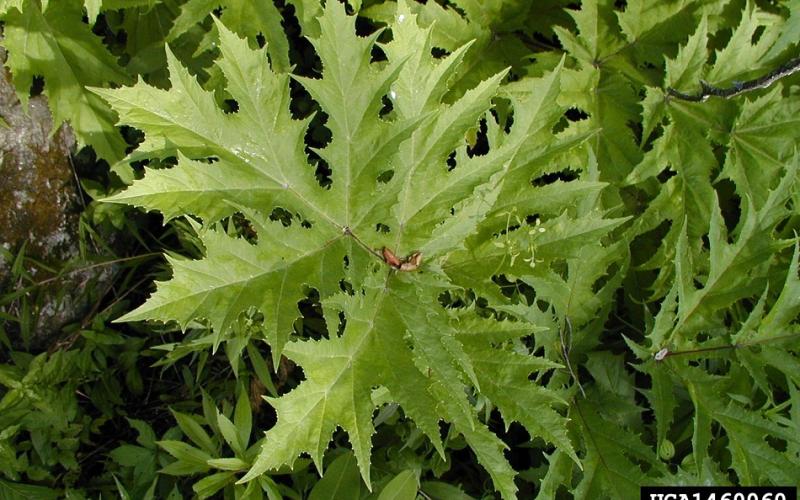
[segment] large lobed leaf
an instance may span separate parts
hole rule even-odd
[[[206,251],[202,260],[169,259],[174,273],[143,306],[121,319],[175,321],[184,327],[194,320],[208,320],[218,344],[237,317],[255,308],[264,314],[268,342],[276,364],[283,353],[303,368],[306,380],[287,395],[269,400],[279,415],[277,424],[267,432],[263,450],[243,482],[293,461],[307,452],[321,470],[323,453],[337,427],[347,432],[363,478],[369,485],[374,387],[383,387],[443,455],[439,426],[442,420],[462,434],[505,498],[515,497],[514,472],[503,455],[504,443],[481,422],[467,393],[475,389],[496,404],[507,423],[518,421],[578,462],[566,430],[567,419],[557,409],[566,402],[556,392],[537,386],[529,377],[561,366],[523,353],[506,352],[506,346],[537,329],[521,321],[500,340],[492,340],[490,321],[480,325],[476,316],[455,318],[439,303],[440,294],[456,286],[439,266],[455,263],[471,234],[483,234],[477,241],[490,240],[499,215],[492,211],[501,192],[529,204],[536,202],[514,184],[530,177],[533,166],[584,141],[586,133],[554,138],[549,133],[563,111],[556,103],[560,71],[517,87],[508,97],[520,112],[507,132],[488,111],[506,73],[502,71],[467,89],[451,103],[444,100],[469,47],[461,47],[439,60],[431,56],[431,29],[421,29],[409,6],[400,1],[392,23],[393,42],[381,46],[389,61],[371,63],[379,32],[363,39],[354,35],[354,20],[338,2],[327,2],[310,39],[322,62],[322,78],[296,77],[326,113],[332,141],[316,152],[331,168],[330,187],[322,187],[303,148],[308,121],[293,120],[289,112],[289,76],[270,67],[266,47],[255,51],[218,21],[221,56],[216,63],[239,110],[227,115],[169,52],[170,91],[143,84],[112,90],[94,89],[113,106],[123,123],[142,129],[146,137],[136,157],[178,158],[175,168],[148,170],[144,178],[105,201],[132,204],[162,213],[167,218],[191,216]],[[299,315],[297,304],[311,287],[320,293],[330,338],[314,341],[293,338],[293,322]],[[244,214],[257,234],[255,243],[226,235],[218,223],[236,213]],[[399,272],[384,263],[379,252],[385,245],[402,257],[421,251],[422,267],[414,272]],[[594,180],[563,195],[543,189],[542,201],[550,207],[562,198],[596,191],[603,186]],[[466,138],[482,122],[487,129],[488,153],[470,154]],[[574,231],[589,239],[618,225],[622,219]],[[277,208],[292,216],[282,223],[269,219]],[[559,225],[566,232],[572,221],[565,219]],[[388,115],[384,108],[385,98],[392,103]],[[457,165],[447,165],[452,152]],[[482,232],[483,220],[493,220]]]

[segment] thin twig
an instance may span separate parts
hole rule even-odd
[[[76,169],[72,157],[72,155],[68,154],[67,157],[73,176],[73,180],[75,181],[76,189],[80,203],[83,209],[87,208],[87,204],[84,195],[83,189]]]
[[[713,86],[702,80],[700,81],[701,91],[696,94],[689,94],[681,92],[671,87],[667,88],[667,94],[672,97],[683,100],[693,102],[702,102],[707,100],[710,96],[720,97],[728,99],[753,90],[760,89],[764,89],[768,87],[778,80],[800,71],[800,58],[796,58],[788,62],[764,76],[759,78],[743,82],[735,82],[731,87],[723,88]]]
[[[562,354],[570,374],[577,385],[584,398],[586,398],[585,392],[578,378],[571,365],[569,357],[570,346],[572,339],[572,326],[569,317],[565,317],[565,322],[568,332],[566,340],[564,334],[565,329],[559,328],[559,333],[562,350]]]
[[[34,283],[25,288],[35,288],[63,278],[64,277],[76,273],[90,270],[96,268],[134,260],[144,259],[152,257],[161,256],[162,252],[153,252],[135,256],[115,259],[94,264],[87,266],[74,269],[64,272],[50,278]]]
[[[655,361],[662,361],[668,357],[681,355],[696,354],[707,352],[726,350],[730,350],[744,348],[766,343],[800,337],[800,333],[796,333],[792,334],[789,334],[760,339],[749,342],[743,342],[738,344],[734,344],[695,349],[682,351],[670,351],[666,348],[659,350],[654,356]]]
[[[349,227],[345,227],[343,231],[344,234],[351,237],[354,241],[367,251],[376,257],[383,262],[386,262],[382,254],[376,250],[370,247],[355,235]]]

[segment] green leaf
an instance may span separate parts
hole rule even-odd
[[[26,0],[0,0],[0,14],[4,14],[10,10],[10,9],[15,8],[20,12],[23,8],[23,2]]]
[[[124,487],[119,481],[115,475],[114,479],[116,487],[121,499],[124,500],[130,500],[130,495],[126,489]]]
[[[210,15],[214,9],[221,8],[221,21],[230,30],[255,42],[258,35],[264,35],[273,70],[277,72],[285,72],[289,70],[288,41],[281,25],[282,18],[278,10],[272,2],[260,2],[253,0],[190,0],[181,6],[181,11],[167,37],[167,41],[175,40],[187,31],[194,25],[200,23]]]
[[[707,18],[703,17],[694,33],[685,44],[680,47],[677,55],[674,59],[666,58],[666,75],[665,79],[668,86],[672,87],[685,92],[699,85],[705,64],[707,60],[708,26]]]
[[[221,413],[217,413],[217,422],[221,433],[225,440],[238,457],[243,456],[246,448],[246,443],[242,443],[238,428],[226,416]]]
[[[361,494],[361,480],[355,457],[352,453],[347,452],[331,462],[325,471],[324,475],[314,486],[309,495],[309,500],[334,500],[338,498],[358,498]]]
[[[113,460],[123,466],[134,467],[141,465],[152,460],[153,458],[153,453],[152,451],[142,447],[124,444],[116,448],[109,453]]]
[[[708,81],[713,84],[725,84],[734,78],[765,70],[764,56],[777,39],[779,32],[772,23],[777,19],[764,15],[756,6],[754,2],[748,1],[739,24],[734,30],[730,39],[723,49],[716,51],[715,60],[707,75]],[[752,62],[745,67],[737,63],[743,59]],[[761,33],[761,36],[755,37],[756,33]]]
[[[420,488],[427,496],[434,500],[472,500],[472,497],[466,494],[459,488],[450,484],[440,481],[425,481],[421,483]]]
[[[782,132],[797,129],[800,111],[800,99],[793,97],[783,97],[779,85],[775,89],[762,97],[744,102],[731,130],[729,146],[731,150],[727,156],[722,175],[732,180],[741,196],[750,196],[757,207],[762,206],[767,199],[774,180],[778,177],[785,164],[790,161],[800,145],[800,134],[786,134]],[[747,168],[752,164],[760,165],[759,169]]]
[[[617,32],[616,25],[611,2],[607,0],[589,0],[582,3],[580,10],[569,11],[578,28],[579,37],[560,27],[556,27],[556,32],[569,53],[586,63],[596,62],[614,53],[623,47],[624,42]]]
[[[235,476],[233,472],[220,472],[208,476],[194,483],[192,486],[193,491],[197,494],[200,499],[207,498],[212,496],[227,485],[232,484],[235,480]]]
[[[157,441],[157,444],[171,455],[178,460],[162,469],[162,473],[177,475],[188,475],[202,472],[206,472],[209,468],[207,463],[212,457],[203,451],[180,441],[169,440]]]
[[[137,430],[138,434],[136,441],[142,446],[149,449],[155,449],[156,436],[152,428],[148,423],[141,420],[125,418],[132,427]]]
[[[798,40],[800,40],[800,0],[790,0],[785,4],[789,11],[789,17],[785,22],[781,34],[765,57],[772,58],[777,56],[792,45],[796,45]]]
[[[13,482],[0,479],[0,499],[5,500],[15,500],[21,498],[29,498],[52,499],[61,498],[61,492],[57,490],[41,486]]]
[[[300,451],[307,451],[321,471],[321,458],[336,424],[347,430],[362,476],[369,485],[368,457],[371,446],[373,404],[370,399],[371,387],[383,384],[404,407],[407,413],[435,442],[439,441],[437,419],[433,411],[435,399],[420,388],[430,384],[416,368],[411,354],[405,346],[400,335],[377,335],[377,332],[391,332],[404,323],[395,308],[395,300],[380,293],[376,283],[365,297],[338,296],[330,306],[344,311],[349,319],[343,336],[324,342],[296,342],[289,345],[285,354],[305,368],[306,381],[286,396],[269,401],[278,412],[278,423],[267,433],[265,447],[245,480],[284,463],[292,463]],[[399,283],[402,292],[414,294],[413,285]]]
[[[271,396],[277,396],[277,390],[274,386],[267,364],[260,352],[250,343],[248,343],[247,348],[248,355],[255,374]]]
[[[640,461],[652,468],[650,475],[656,472],[664,473],[664,467],[657,459],[650,448],[642,443],[638,435],[628,432],[615,432],[618,428],[603,420],[601,415],[589,404],[581,402],[577,409],[579,422],[587,439],[586,443],[587,455],[582,462],[584,467],[582,477],[575,489],[575,496],[581,498],[595,498],[609,496],[615,498],[628,498],[632,495],[636,495],[642,484],[647,484],[651,481],[632,460]]]
[[[89,22],[92,23],[96,22],[97,17],[99,14],[102,7],[103,0],[84,0],[84,4],[87,14]]]
[[[756,210],[749,201],[743,208],[744,218],[739,227],[736,241],[730,245],[716,196],[714,201],[709,232],[710,250],[710,267],[703,288],[697,289],[690,281],[694,271],[693,266],[688,267],[684,278],[680,279],[682,262],[676,260],[676,272],[679,276],[678,300],[680,304],[678,318],[673,330],[674,341],[680,344],[682,340],[692,336],[701,328],[712,320],[713,311],[726,306],[740,298],[753,295],[764,272],[764,265],[768,263],[768,257],[776,250],[787,246],[787,242],[766,237],[776,225],[788,215],[784,206],[794,184],[800,162],[796,159],[762,207]]]
[[[178,424],[182,432],[193,442],[206,452],[210,454],[215,454],[217,447],[211,438],[193,416],[181,413],[173,410],[172,413]]]
[[[733,401],[724,401],[719,392],[724,385],[724,380],[698,376],[697,370],[690,367],[680,367],[684,377],[694,377],[697,382],[689,384],[697,414],[703,416],[703,424],[695,424],[697,444],[696,457],[705,455],[707,443],[711,441],[710,428],[712,420],[718,422],[726,432],[730,441],[730,450],[732,457],[732,467],[744,483],[763,483],[768,481],[774,485],[793,480],[786,474],[800,464],[796,457],[778,451],[769,445],[764,438],[768,437],[785,441],[793,446],[797,446],[798,437],[788,428],[767,418],[762,411],[749,409]]]
[[[439,3],[397,2],[397,10],[394,3],[371,5],[361,10],[360,14],[380,22],[393,25],[393,32],[399,29],[404,21],[413,17],[420,26],[430,33],[428,41],[424,38],[416,41],[445,49],[449,52],[456,52],[468,44],[471,49],[458,57],[463,58],[461,68],[456,71],[448,85],[451,100],[459,97],[482,81],[509,67],[519,67],[525,64],[529,51],[522,41],[513,33],[517,30],[544,19],[543,12],[537,8],[535,16],[530,3],[513,0],[508,2],[496,3],[465,1],[443,5]]]
[[[542,500],[555,497],[557,489],[563,484],[572,484],[571,477],[573,466],[570,458],[559,450],[555,450],[551,455],[547,457],[548,465],[546,474],[541,481],[538,494],[536,500]]]
[[[322,5],[316,0],[288,0],[288,3],[294,6],[296,14],[303,32],[305,36],[316,36],[320,33],[317,19],[322,12]]]
[[[27,103],[29,91],[35,74],[45,76],[45,89],[55,125],[69,122],[77,137],[80,145],[91,145],[100,157],[112,163],[122,158],[126,144],[114,126],[115,118],[110,108],[98,97],[87,90],[87,86],[103,86],[128,83],[132,80],[118,65],[111,54],[81,20],[82,8],[78,2],[70,1],[53,2],[44,12],[34,0],[22,0],[21,10],[12,9],[5,17],[4,44],[8,52],[7,64],[14,76],[13,82],[21,101]]]
[[[567,419],[554,410],[554,406],[563,406],[567,403],[556,394],[530,382],[531,373],[562,367],[557,364],[546,360],[514,352],[487,349],[486,339],[490,337],[492,330],[502,330],[513,327],[492,321],[478,322],[474,321],[462,322],[459,334],[469,336],[463,340],[483,394],[501,411],[507,427],[512,421],[521,422],[533,437],[542,437],[562,450],[580,466],[580,462],[567,435],[566,427]],[[519,330],[514,329],[515,336],[519,336]]]
[[[404,470],[396,475],[392,480],[388,482],[379,495],[377,500],[412,500],[416,499],[419,486],[419,473],[415,470]]]
[[[223,470],[236,472],[243,471],[249,468],[250,464],[238,458],[222,458],[218,459],[207,460],[207,464],[211,467]]]
[[[234,424],[237,430],[238,436],[238,440],[246,449],[249,442],[252,428],[252,412],[248,393],[241,385],[239,389],[239,394],[234,411]]]

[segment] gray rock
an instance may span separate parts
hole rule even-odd
[[[18,317],[23,314],[22,301],[26,299],[33,308],[29,325],[21,329],[19,322],[7,321],[4,328],[16,345],[21,334],[32,347],[49,345],[65,324],[75,321],[85,315],[90,304],[87,290],[111,279],[112,270],[102,268],[70,273],[56,279],[45,267],[60,269],[67,260],[74,264],[79,260],[80,248],[78,232],[80,213],[84,205],[70,157],[75,147],[75,139],[68,125],[61,126],[52,134],[52,119],[44,96],[34,96],[24,107],[18,99],[5,66],[0,77],[0,115],[6,123],[0,126],[0,244],[14,256],[24,247],[26,268],[35,282],[47,282],[5,307],[5,313]],[[10,272],[10,263],[0,255],[0,296],[29,284],[13,278]],[[5,54],[0,52],[0,60],[5,60]]]

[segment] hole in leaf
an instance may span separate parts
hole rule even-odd
[[[34,97],[40,95],[44,91],[45,83],[43,76],[39,75],[34,75],[32,79],[30,88],[29,93],[30,97]]]
[[[508,446],[508,450],[504,454],[512,468],[516,471],[520,472],[531,468],[533,464],[529,447],[524,445],[531,442],[531,436],[523,426],[516,422],[511,422],[506,432],[501,414],[496,409],[492,411],[490,421],[490,430],[496,433],[501,440]]]
[[[293,79],[289,79],[290,95],[290,111],[294,119],[302,119],[307,117],[312,113],[319,110],[317,103],[313,100],[308,92],[300,83]],[[301,75],[303,76],[318,77],[318,73],[312,73],[312,75]]]
[[[178,162],[177,157],[172,156],[162,159],[154,159],[144,160],[135,164],[138,165],[147,166],[147,168],[156,170],[161,169],[165,169],[172,168],[177,165]]]
[[[223,102],[223,112],[226,114],[234,114],[238,113],[239,109],[239,104],[236,100],[231,98],[232,99],[225,99]]]
[[[516,298],[524,301],[526,305],[533,303],[536,294],[534,288],[525,282],[518,279],[512,281],[505,275],[497,275],[492,278],[492,281],[499,287],[502,294],[509,298]]]
[[[134,150],[140,144],[144,141],[145,137],[143,131],[130,126],[124,125],[120,127],[120,132],[124,139],[128,145],[126,149],[126,154],[127,154]]]
[[[322,306],[320,302],[319,292],[313,288],[309,288],[306,292],[306,297],[298,302],[297,306],[302,316],[295,321],[295,330],[304,338],[317,340],[330,338],[326,323],[323,316]]]
[[[562,132],[568,128],[570,122],[562,115],[557,122],[553,126],[551,130],[552,134],[556,135]]]
[[[389,95],[384,95],[382,98],[382,102],[383,106],[379,112],[379,116],[385,119],[392,113],[394,109],[393,105],[393,101],[391,100]]]
[[[721,212],[727,231],[730,236],[741,220],[742,200],[736,193],[734,183],[728,179],[725,179],[720,181],[714,186],[719,198]]]
[[[297,365],[293,362],[284,356],[281,356],[278,367],[275,369],[276,375],[276,389],[278,389],[278,394],[281,395],[289,392],[295,388],[306,379],[304,372],[301,366]]]
[[[443,48],[437,47],[433,47],[431,50],[431,56],[437,59],[441,59],[444,58],[449,55],[449,52]]]
[[[539,382],[539,385],[543,386],[547,386],[547,385],[552,378],[555,372],[554,370],[550,370],[542,375],[542,376],[538,378]],[[537,379],[537,373],[531,373],[528,379],[532,381]],[[539,357],[544,356],[544,351],[543,349],[535,356]]]
[[[549,36],[537,31],[533,33],[533,39],[540,44],[553,50],[560,51],[564,49],[558,37],[554,33]]]
[[[309,160],[312,165],[315,165],[315,176],[320,186],[324,188],[327,188],[332,185],[332,171],[328,163],[312,151],[308,153]]]
[[[632,252],[631,254],[634,267],[638,266],[648,261],[655,255],[673,225],[670,220],[664,220],[655,228],[649,231],[636,236],[630,246]]]
[[[441,305],[446,308],[459,308],[464,306],[465,304],[461,297],[456,296],[454,292],[448,291],[440,293],[437,299],[440,304]]]
[[[370,62],[373,63],[384,61],[387,61],[388,59],[383,49],[378,45],[374,44],[371,49],[371,54]]]
[[[394,170],[389,169],[383,172],[377,177],[377,181],[380,183],[387,183],[393,178],[394,174]]]
[[[550,263],[550,268],[556,273],[560,275],[566,283],[569,279],[569,267],[567,261],[564,259],[557,259]]]
[[[733,317],[730,311],[725,311],[724,315],[723,316],[723,323],[726,327],[730,327],[733,325],[734,321]]]
[[[360,37],[365,37],[375,32],[378,26],[373,20],[367,17],[359,16],[356,17],[355,24],[355,28],[356,34]],[[339,0],[339,2],[345,4],[345,10],[348,16],[351,16],[357,13],[352,5],[353,0]]]
[[[241,235],[245,240],[254,245],[258,240],[258,236],[250,221],[242,213],[238,212],[231,217],[230,221],[235,229],[237,234]]]
[[[598,278],[592,285],[592,290],[594,294],[599,293],[602,289],[608,282],[610,278],[615,275],[618,270],[618,266],[615,262],[607,269],[606,274]]]
[[[304,76],[315,77],[319,75],[322,67],[321,62],[312,45],[308,39],[302,35],[301,29],[294,5],[290,2],[283,0],[277,0],[276,5],[283,18],[282,25],[286,33],[290,48],[289,53],[290,62],[294,67],[293,74]],[[293,106],[298,104],[293,94],[292,101]],[[290,80],[290,85],[295,81]],[[301,88],[301,85],[295,85]]]
[[[577,122],[582,121],[588,119],[590,115],[582,109],[575,107],[571,107],[564,113],[564,117],[568,120],[572,122]]]
[[[286,227],[290,226],[292,222],[292,214],[286,210],[277,206],[270,214],[269,219],[273,221],[279,221]]]
[[[389,233],[390,231],[390,227],[382,223],[377,223],[376,226],[376,232],[383,233]]]
[[[759,26],[755,29],[751,38],[751,44],[755,45],[756,44],[757,44],[760,39],[765,31],[765,26],[761,25],[763,26]]]
[[[456,159],[456,152],[454,151],[452,152],[451,152],[446,161],[446,165],[448,166],[448,171],[451,171],[456,168],[457,164]]]
[[[509,234],[519,229],[522,226],[519,224],[512,224],[501,230],[497,235],[500,236],[507,234]]]
[[[766,440],[770,447],[779,452],[785,453],[788,448],[788,444],[785,439],[781,439],[771,435],[767,435]]]
[[[469,157],[482,156],[488,153],[489,149],[489,145],[487,133],[487,124],[485,119],[481,119],[478,126],[472,146],[468,145],[467,148],[467,153]]]
[[[525,221],[527,225],[535,226],[537,222],[537,221],[541,222],[541,217],[539,213],[537,213],[526,216]]]
[[[506,134],[510,133],[513,127],[514,121],[514,110],[509,105],[506,109],[507,112],[502,116],[498,113],[496,109],[492,109],[492,113],[495,117],[497,123],[502,124],[503,129]]]
[[[664,169],[658,174],[657,178],[662,184],[665,183],[671,178],[677,175],[675,171],[668,167]]]
[[[347,321],[344,312],[339,311],[338,316],[339,321],[338,325],[337,332],[337,337],[341,337],[346,328]]]
[[[340,280],[339,282],[339,286],[341,290],[351,296],[355,295],[354,288],[353,290],[352,284],[345,280]],[[349,265],[349,259],[346,265],[350,266]],[[347,257],[344,258],[347,259]]]
[[[320,186],[326,188],[332,185],[332,170],[326,161],[319,156],[315,149],[322,149],[330,143],[332,136],[331,131],[324,125],[327,121],[328,115],[321,111],[315,115],[310,124],[305,136],[305,141],[306,145],[305,150],[309,163],[315,166],[315,176]]]
[[[466,11],[454,1],[439,1],[438,3],[444,4],[448,10],[452,10],[456,12],[459,16],[465,19],[469,19],[468,18]]]
[[[554,183],[557,181],[570,182],[568,181],[578,180],[580,172],[567,167],[559,171],[545,174],[535,178],[530,183],[535,187],[539,187]]]
[[[441,305],[446,308],[459,309],[469,307],[476,302],[475,292],[470,289],[465,290],[451,290],[443,292],[439,295],[437,299],[440,304]]]

